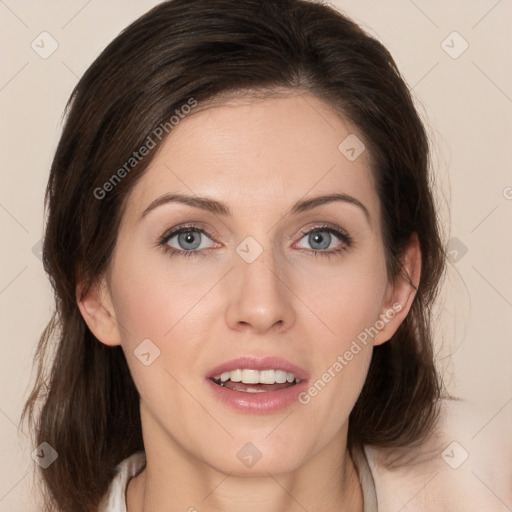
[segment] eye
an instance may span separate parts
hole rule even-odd
[[[352,238],[343,230],[329,226],[321,226],[302,233],[303,236],[296,247],[303,249],[308,249],[308,247],[300,246],[301,241],[305,240],[306,244],[309,244],[309,248],[316,254],[328,254],[337,253],[345,250],[352,245]]]
[[[213,241],[208,235],[205,230],[197,226],[183,226],[172,230],[164,235],[159,242],[160,245],[164,247],[164,249],[172,254],[178,253],[184,256],[187,256],[203,254],[203,249],[209,248],[208,239],[211,243]]]

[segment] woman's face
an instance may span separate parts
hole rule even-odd
[[[109,345],[121,343],[141,399],[141,414],[147,452],[171,452],[228,474],[276,474],[297,469],[323,453],[334,459],[345,446],[348,418],[365,381],[373,345],[388,340],[400,321],[395,296],[387,277],[380,223],[380,207],[361,135],[312,95],[291,94],[264,100],[236,100],[189,115],[177,125],[129,196],[106,282],[103,300],[119,328],[116,336],[97,336]],[[287,371],[303,382],[277,385],[237,383],[238,378],[281,380]],[[222,388],[209,377],[222,375],[231,377]],[[173,233],[186,225],[186,233]],[[259,374],[256,370],[281,370]],[[180,195],[188,200],[170,200]],[[329,195],[331,200],[313,200]],[[253,371],[227,373],[237,369]]]

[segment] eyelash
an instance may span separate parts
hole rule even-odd
[[[327,225],[321,225],[305,231],[301,231],[300,239],[307,235],[319,232],[327,232],[336,236],[342,243],[341,247],[334,249],[325,250],[303,249],[298,250],[312,253],[314,257],[323,256],[330,258],[352,247],[354,242],[352,238],[346,231]],[[212,239],[209,233],[204,229],[197,225],[192,224],[179,227],[167,232],[159,239],[158,244],[168,255],[180,255],[184,257],[191,257],[206,256],[208,249],[186,251],[173,248],[168,245],[169,240],[182,233],[197,232],[201,233]]]

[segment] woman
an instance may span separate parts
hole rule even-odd
[[[455,510],[461,491],[439,453],[446,448],[439,379],[434,365],[429,317],[446,261],[430,184],[427,138],[406,86],[386,48],[329,6],[307,1],[173,0],[160,4],[123,31],[92,64],[74,90],[47,188],[48,219],[42,257],[56,294],[56,312],[40,341],[38,381],[25,410],[33,418],[36,402],[44,401],[36,423],[37,444],[47,443],[59,456],[42,471],[49,510],[120,511],[206,510],[341,511],[393,510],[414,505],[414,510]],[[59,340],[50,366],[50,339]]]

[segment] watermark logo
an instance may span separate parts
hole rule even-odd
[[[441,43],[441,48],[453,59],[457,59],[469,48],[469,43],[463,38],[461,34],[456,31],[452,31]]]
[[[59,45],[58,43],[52,35],[45,31],[42,31],[31,43],[31,48],[43,59],[47,59],[58,49]]]
[[[354,134],[350,134],[339,144],[338,149],[350,162],[354,161],[366,150],[364,143]]]
[[[56,450],[47,442],[43,442],[32,452],[31,457],[41,468],[46,469],[58,458],[58,454]]]
[[[452,263],[456,263],[460,261],[465,255],[468,251],[468,247],[457,237],[453,237],[448,241],[446,249],[448,258]]]
[[[373,326],[366,328],[358,334],[357,338],[353,340],[349,349],[345,351],[343,355],[338,355],[336,360],[307,390],[298,395],[298,400],[301,404],[306,405],[310,403],[311,399],[319,394],[326,386],[330,382],[353,360],[355,356],[361,352],[363,346],[367,346],[369,341],[373,339],[395,316],[399,312],[404,308],[400,303],[396,303],[384,313],[380,315],[379,320],[376,321]]]
[[[142,341],[136,348],[134,351],[134,354],[144,366],[149,366],[160,356],[161,352],[157,345],[152,342],[148,337]]]
[[[457,442],[453,441],[441,454],[442,459],[453,469],[459,468],[469,457],[469,453]]]
[[[251,468],[262,458],[262,453],[253,443],[247,442],[237,453],[237,457],[246,467]]]
[[[93,194],[96,199],[101,200],[119,184],[123,178],[131,172],[135,166],[157,146],[158,142],[162,141],[179,123],[183,119],[187,116],[198,103],[194,98],[191,98],[179,109],[174,110],[176,115],[172,115],[167,122],[162,123],[153,130],[147,137],[143,145],[138,150],[133,152],[130,158],[115,172],[111,176],[102,186],[94,189]]]
[[[249,264],[253,262],[262,254],[263,250],[262,246],[252,237],[248,236],[237,246],[236,250],[237,254]]]
[[[43,241],[41,238],[32,248],[32,253],[41,261],[42,261],[43,255]]]

